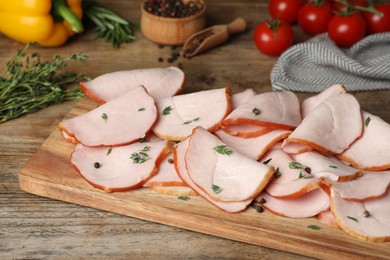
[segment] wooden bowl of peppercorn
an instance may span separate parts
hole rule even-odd
[[[206,24],[206,18],[205,13],[206,9],[206,5],[203,0],[145,0],[141,6],[141,31],[146,38],[158,44],[167,45],[181,45],[186,41],[188,37],[204,28]]]

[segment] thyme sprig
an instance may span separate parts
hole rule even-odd
[[[80,54],[71,54],[67,57],[63,58],[57,55],[53,56],[50,61],[42,61],[39,53],[26,54],[30,44],[27,44],[22,50],[18,50],[15,56],[7,63],[6,68],[0,79],[0,123],[2,123],[27,113],[39,110],[55,103],[59,103],[71,99],[79,99],[84,95],[79,88],[71,90],[65,88],[67,85],[78,82],[87,78],[82,74],[69,71],[60,71],[66,66],[69,60],[74,60],[83,62],[87,60],[87,56]]]
[[[151,147],[149,146],[145,146],[143,149],[138,152],[135,152],[131,154],[130,159],[132,159],[134,164],[139,164],[143,163],[148,160],[151,159],[147,153],[146,152],[150,150]]]
[[[229,147],[225,145],[218,145],[213,148],[216,152],[222,154],[222,155],[226,155],[231,156],[229,155],[233,153],[233,150]]]

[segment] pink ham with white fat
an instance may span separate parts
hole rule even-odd
[[[229,89],[227,88],[223,88],[217,89],[203,91],[166,98],[163,98],[156,101],[156,105],[159,113],[159,119],[153,129],[154,133],[161,138],[174,141],[178,141],[183,140],[190,135],[195,127],[200,126],[212,132],[214,132],[219,126],[220,122],[224,119],[231,109]]]
[[[319,181],[313,176],[301,169],[294,169],[290,168],[290,163],[293,163],[294,161],[290,156],[281,150],[276,150],[270,151],[262,157],[261,161],[267,165],[272,166],[276,169],[275,178],[267,185],[266,190],[271,196],[278,198],[295,198],[299,197],[308,192],[319,187]]]
[[[256,94],[254,90],[252,89],[247,89],[245,90],[231,95],[231,102],[232,110],[236,109],[236,108],[245,103],[255,96]]]
[[[256,198],[256,202],[260,203],[263,207],[275,214],[281,216],[293,218],[306,218],[314,216],[320,213],[329,209],[330,203],[329,197],[326,192],[321,189],[322,188],[317,188],[299,197],[292,199],[281,199],[273,197],[264,191]]]
[[[90,81],[80,83],[80,86],[83,92],[89,97],[100,103],[104,103],[123,95],[140,85],[144,86],[149,94],[156,99],[166,97],[170,97],[180,92],[185,83],[185,75],[183,71],[176,67],[169,67],[167,68],[156,68],[140,69],[124,71],[120,71],[104,74]]]
[[[336,158],[335,157],[327,156],[321,154],[315,151],[309,151],[311,152],[300,153],[302,154],[293,155],[294,160],[299,163],[304,167],[309,167],[311,174],[317,178],[325,178],[334,181],[345,181],[352,180],[362,175],[362,171],[354,168],[345,164]]]
[[[363,112],[363,116],[365,124],[363,136],[351,145],[348,149],[338,156],[341,159],[351,164],[355,167],[360,169],[372,171],[380,171],[390,169],[390,124],[378,117],[367,112]]]
[[[260,94],[255,96],[245,103],[238,107],[229,114],[223,122],[223,126],[227,126],[233,124],[245,124],[262,126],[277,129],[284,129],[286,130],[293,129],[299,125],[301,121],[300,106],[297,96],[293,92],[285,91],[280,92],[269,92]]]
[[[242,154],[247,156],[252,159],[258,160],[273,146],[278,142],[283,139],[287,137],[291,132],[286,130],[274,130],[266,134],[256,137],[248,138],[244,138],[230,135],[223,130],[219,130],[214,133],[227,145],[233,148]]]
[[[170,147],[168,141],[161,141],[152,143],[137,143],[115,147],[86,147],[81,144],[77,144],[71,156],[71,163],[87,181],[93,186],[108,192],[123,191],[137,188],[141,186],[150,178],[157,173],[159,165],[166,155],[170,151]]]
[[[150,131],[157,118],[157,110],[153,98],[147,93],[143,87],[139,86],[130,91],[124,95],[102,105],[84,114],[63,121],[59,123],[59,128],[64,131],[71,137],[74,137],[79,142],[87,146],[114,146],[126,144],[134,142],[141,138],[145,137],[146,133]]]
[[[189,144],[189,137],[178,144],[174,152],[174,158],[175,168],[178,174],[184,182],[188,185],[200,195],[208,201],[217,207],[227,212],[232,213],[239,212],[245,210],[252,201],[251,199],[245,201],[237,202],[225,202],[217,201],[208,196],[206,192],[205,192],[199,187],[194,183],[190,177],[186,168],[185,155],[187,151]]]
[[[247,157],[220,141],[218,138],[202,128],[198,127],[193,132],[190,138],[189,145],[185,157],[186,167],[189,175],[193,182],[201,189],[208,194],[208,196],[218,201],[244,201],[255,197],[267,184],[274,173],[274,169]]]
[[[236,125],[234,124],[226,126],[223,126],[223,130],[227,133],[231,135],[237,136],[245,138],[257,137],[275,130],[275,129],[255,125],[239,124]]]
[[[328,154],[339,154],[346,150],[354,141],[362,135],[363,126],[363,122],[359,103],[354,96],[346,93],[328,98],[319,105],[310,113],[304,118],[302,122],[286,140],[286,143],[292,142],[307,145],[315,149]]]
[[[385,242],[386,241],[390,241],[390,191],[384,196],[377,199],[360,202],[346,200],[342,199],[336,191],[331,190],[331,209],[337,223],[343,230],[351,235],[367,241]]]

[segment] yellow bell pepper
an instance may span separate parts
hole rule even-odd
[[[10,38],[23,43],[36,42],[43,46],[51,47],[63,45],[67,39],[76,33],[80,33],[84,30],[81,20],[83,14],[81,4],[81,0],[12,0],[8,1],[0,1],[0,32]]]

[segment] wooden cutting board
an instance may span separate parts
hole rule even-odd
[[[316,218],[300,219],[291,219],[276,216],[268,212],[258,213],[252,207],[243,212],[233,214],[224,212],[209,203],[200,196],[193,197],[188,201],[179,200],[176,196],[161,195],[147,188],[118,193],[107,193],[92,187],[74,170],[70,163],[70,155],[73,149],[74,145],[65,141],[58,129],[52,133],[19,174],[20,187],[23,191],[38,195],[94,208],[181,228],[230,239],[290,252],[318,258],[355,257],[390,258],[390,242],[385,243],[365,242],[349,235],[340,229],[330,227],[321,223]],[[78,115],[95,108],[97,104],[85,97],[78,104],[70,113],[69,116]],[[308,228],[309,224],[320,226],[321,230],[315,230]]]

